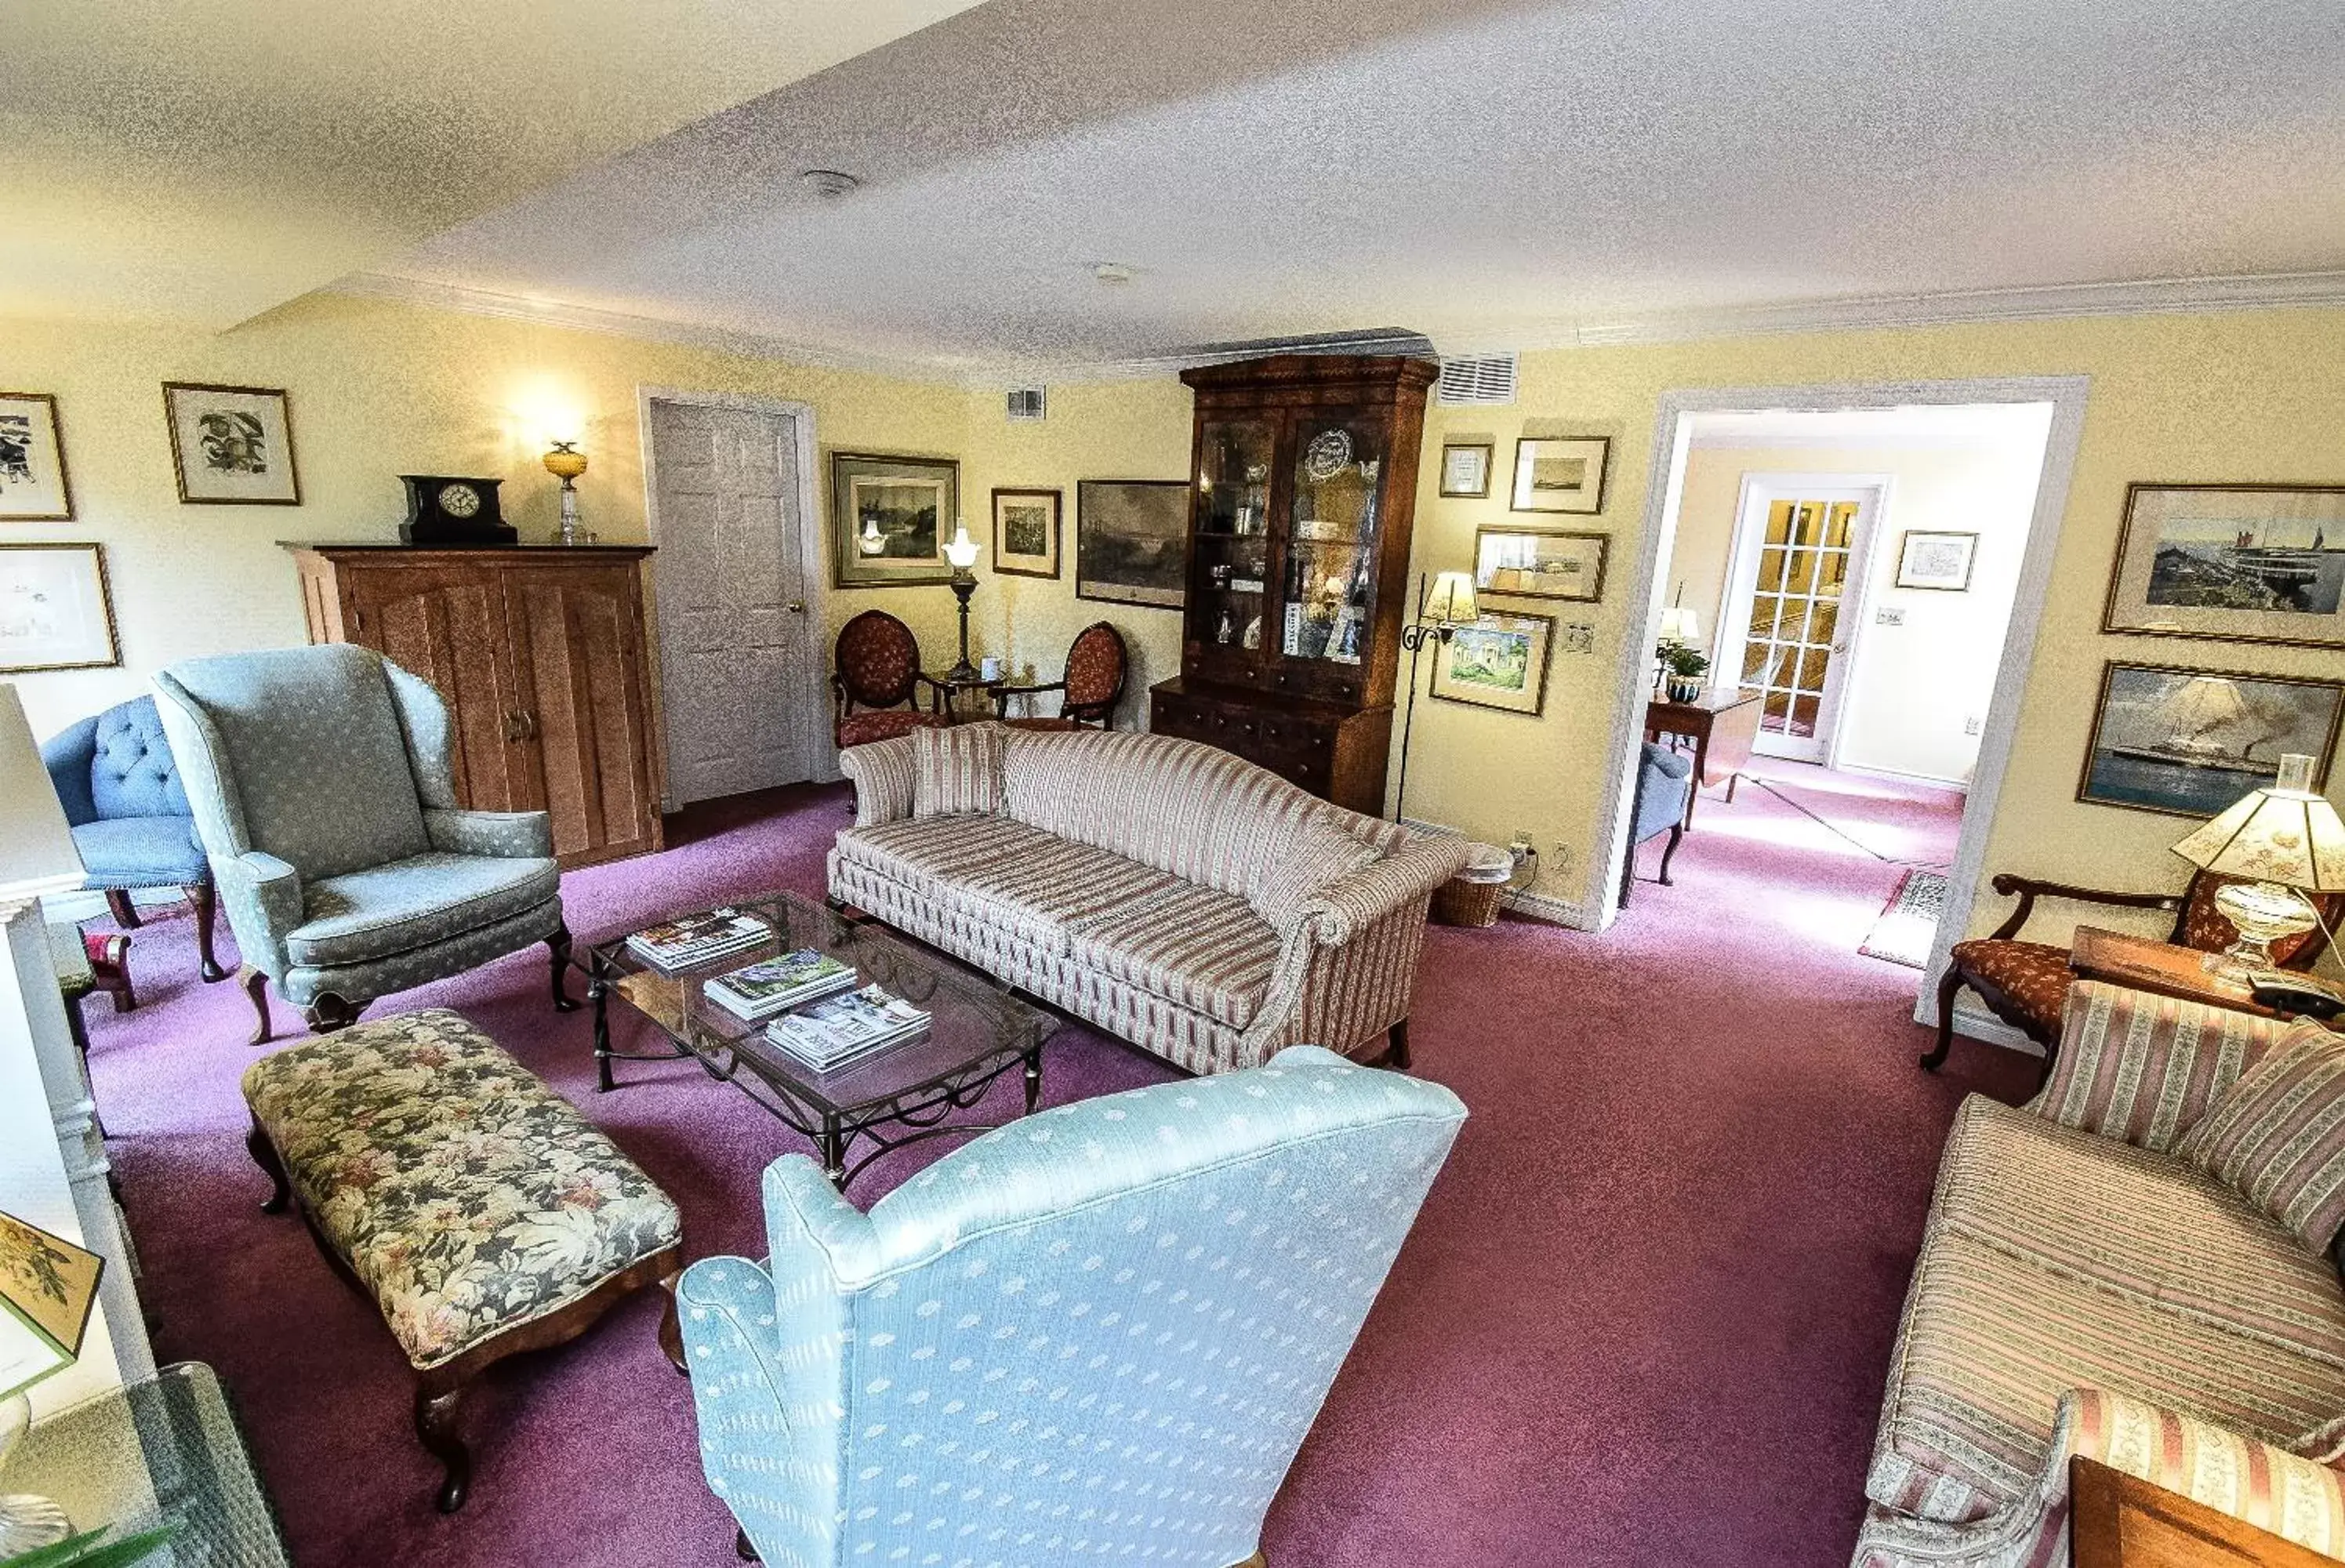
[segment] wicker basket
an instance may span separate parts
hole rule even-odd
[[[1496,845],[1476,844],[1467,868],[1434,892],[1430,910],[1432,920],[1449,926],[1487,927],[1496,924],[1503,896],[1515,869],[1511,853]]]

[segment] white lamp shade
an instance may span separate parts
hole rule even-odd
[[[1420,616],[1425,621],[1453,625],[1469,624],[1478,619],[1475,583],[1470,574],[1460,570],[1438,572],[1428,592]]]
[[[2329,800],[2305,788],[2275,787],[2255,790],[2174,846],[2175,854],[2213,874],[2272,882],[2312,892],[2345,892],[2345,824]],[[2284,770],[2283,778],[2304,776],[2301,767]]]
[[[969,537],[964,521],[957,523],[954,538],[944,546],[943,552],[949,563],[957,570],[965,571],[973,566],[979,555],[980,548]]]
[[[1671,607],[1662,610],[1659,632],[1659,640],[1690,644],[1699,642],[1700,635],[1697,612],[1690,608]]]
[[[21,900],[81,887],[86,878],[61,804],[44,766],[15,686],[0,684],[0,899]]]

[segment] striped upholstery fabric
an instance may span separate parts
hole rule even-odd
[[[1267,857],[1253,876],[1244,896],[1254,913],[1263,920],[1281,929],[1301,917],[1307,905],[1322,896],[1329,887],[1382,858],[1381,852],[1333,822],[1307,817],[1290,834],[1280,852]]]
[[[1073,935],[1072,956],[1078,964],[1239,1029],[1248,1026],[1264,996],[1280,954],[1281,937],[1242,898],[1177,881],[1155,896],[1133,903],[1119,913],[1085,922]]]
[[[1071,939],[1091,924],[1169,891],[1185,886],[1166,875],[1094,847],[1046,837],[1039,846],[966,870],[939,890],[955,907],[973,916],[1008,926],[1022,938],[1054,953],[1067,953]]]
[[[870,866],[877,874],[909,884],[930,881],[951,882],[1011,858],[1041,855],[1055,843],[1047,835],[1008,819],[975,816],[954,820],[910,819],[841,831],[833,852]]]
[[[913,816],[922,818],[949,814],[998,813],[1001,799],[1001,759],[1004,727],[992,722],[918,731],[909,737],[914,766]]]
[[[858,826],[873,826],[907,818],[912,814],[916,773],[910,739],[906,737],[854,746],[840,753],[839,766],[855,786]]]
[[[2031,1108],[2046,1118],[2153,1150],[2170,1150],[2249,1064],[2260,1057],[2285,1027],[2245,1013],[2162,997],[2096,981],[2079,981],[2069,989],[2054,1071]]]
[[[2345,1039],[2309,1021],[2291,1027],[2263,1059],[2241,1076],[2180,1146],[2179,1152],[2252,1200],[2314,1249],[2326,1250],[2345,1217]]]

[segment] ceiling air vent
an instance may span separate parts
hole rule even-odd
[[[1509,354],[1442,358],[1436,400],[1445,406],[1508,405],[1517,401],[1518,355]]]
[[[1006,395],[1006,418],[1010,422],[1041,422],[1046,419],[1047,399],[1046,388],[1035,387],[1009,389]]]

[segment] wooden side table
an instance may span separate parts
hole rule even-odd
[[[926,673],[923,678],[930,684],[932,711],[956,723],[994,717],[991,692],[1006,683],[1006,676],[987,680],[981,676],[961,679],[944,673]],[[973,708],[965,700],[969,693],[982,693],[984,699],[981,708]]]
[[[2333,1560],[2182,1495],[2079,1455],[2071,1461],[2071,1568],[2335,1568]]]
[[[1656,697],[1649,702],[1646,730],[1648,740],[1665,734],[1683,736],[1692,743],[1694,754],[1693,789],[1689,791],[1685,824],[1690,830],[1699,789],[1723,782],[1727,786],[1726,802],[1731,804],[1739,776],[1751,761],[1761,712],[1761,693],[1744,694],[1737,688],[1708,688],[1693,702],[1680,703]]]
[[[2270,1018],[2278,1014],[2254,1001],[2249,986],[2210,973],[2203,966],[2204,954],[2199,950],[2096,927],[2079,926],[2074,935],[2069,966],[2080,977],[2110,982],[2140,991],[2230,1008]]]

